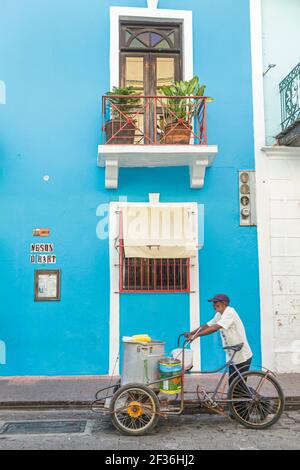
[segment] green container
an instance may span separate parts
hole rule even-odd
[[[180,393],[182,389],[182,377],[171,378],[180,374],[182,370],[182,364],[179,360],[171,358],[165,358],[159,362],[160,376],[162,380],[160,387],[160,392],[165,394],[174,395]]]

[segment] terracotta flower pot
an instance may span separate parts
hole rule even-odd
[[[129,145],[134,144],[135,134],[135,127],[134,123],[128,123],[124,120],[110,120],[105,123],[106,139],[107,144],[112,145]]]
[[[191,135],[192,131],[192,127],[188,123],[184,124],[180,123],[173,123],[167,125],[164,129],[161,139],[161,144],[174,145],[186,145],[190,144]]]

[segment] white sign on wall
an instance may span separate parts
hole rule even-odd
[[[58,280],[56,275],[44,275],[40,274],[38,280],[38,289],[39,297],[40,299],[47,298],[55,298],[57,295],[57,291],[58,287],[57,284]]]
[[[56,264],[57,260],[57,258],[55,254],[54,253],[54,244],[52,243],[41,243],[39,244],[31,244],[31,249],[30,260],[31,264],[37,264],[41,265],[52,264]]]
[[[56,255],[30,255],[30,260],[31,264],[56,264],[57,260],[57,259]]]
[[[54,244],[52,243],[41,243],[39,244],[31,244],[31,253],[53,253],[54,251]]]

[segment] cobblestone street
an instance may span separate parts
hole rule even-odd
[[[99,418],[90,412],[86,411],[50,411],[46,412],[28,411],[1,411],[0,416],[0,428],[2,433],[6,422],[48,421],[78,421],[83,422],[83,432],[79,434],[19,434],[0,434],[0,450],[19,449],[66,449],[83,449],[92,450],[96,449],[111,450],[207,450],[211,449],[226,450],[246,450],[283,449],[294,450],[300,448],[300,411],[286,411],[279,424],[268,430],[262,431],[254,431],[246,429],[228,419],[218,416],[200,415],[173,417],[167,420],[161,419],[158,427],[152,435],[144,437],[134,438],[119,435],[113,428],[109,417]]]

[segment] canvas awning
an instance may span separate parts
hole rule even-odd
[[[122,209],[121,216],[121,239],[123,239],[124,252],[126,258],[154,258],[159,259],[182,258],[190,258],[195,256],[198,248],[197,231],[196,223],[191,210],[187,207],[158,204],[154,206],[129,206]]]

